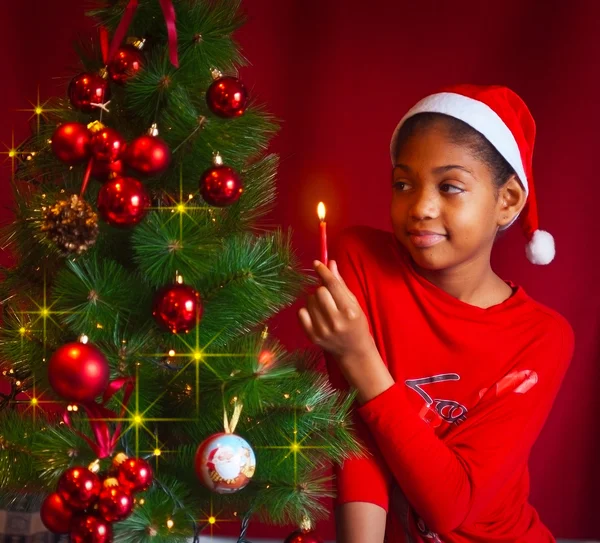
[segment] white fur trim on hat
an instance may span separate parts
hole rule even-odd
[[[553,259],[555,255],[555,244],[553,236],[549,232],[542,230],[536,230],[533,234],[531,241],[526,245],[526,254],[529,261],[534,264],[543,265],[549,264]]]
[[[393,135],[391,144],[392,164],[395,159],[394,153],[398,132],[405,120],[419,113],[429,112],[445,114],[463,121],[485,136],[514,169],[522,183],[527,194],[529,192],[527,178],[518,145],[512,133],[496,112],[484,103],[460,94],[448,92],[443,92],[430,95],[421,100],[412,108],[407,113],[398,124]]]

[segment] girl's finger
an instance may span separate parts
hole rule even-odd
[[[316,343],[316,338],[313,327],[311,318],[307,308],[304,307],[299,310],[298,315],[299,321],[307,336],[311,342]]]
[[[332,260],[329,262],[330,268],[334,275],[341,283],[345,289],[347,295],[353,302],[357,303],[357,299],[348,287],[340,273],[337,264],[336,260]]]
[[[320,312],[329,329],[334,329],[334,323],[340,316],[335,300],[333,298],[331,293],[325,286],[321,286],[316,291],[314,296],[315,296],[318,302]]]
[[[343,313],[346,313],[349,307],[352,302],[347,293],[348,289],[337,278],[331,270],[326,266],[318,261],[315,261],[315,270],[320,277],[324,285],[330,292],[338,310]]]
[[[338,265],[337,267],[337,263],[335,260],[331,260],[330,263],[330,268],[336,277],[345,285],[345,283],[339,272]]]
[[[307,309],[311,319],[313,329],[315,336],[321,338],[325,337],[329,334],[330,328],[320,308],[319,302],[314,294],[307,297]]]

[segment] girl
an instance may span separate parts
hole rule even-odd
[[[357,391],[356,427],[371,455],[345,461],[338,471],[337,543],[388,543],[549,542],[555,541],[529,502],[528,459],[530,450],[545,422],[571,359],[574,341],[571,327],[560,315],[530,298],[522,288],[497,276],[490,267],[490,251],[499,232],[509,227],[520,214],[528,243],[526,256],[536,264],[548,264],[555,254],[552,236],[537,229],[537,211],[531,170],[535,125],[526,104],[506,87],[460,85],[422,99],[401,120],[390,143],[393,167],[391,209],[393,233],[355,226],[342,234],[329,268],[315,261],[315,269],[324,283],[299,311],[300,322],[309,339],[325,350],[331,380],[338,388],[349,385]]]

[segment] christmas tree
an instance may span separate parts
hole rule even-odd
[[[15,265],[2,270],[0,368],[11,389],[0,396],[0,508],[41,506],[42,519],[52,532],[69,533],[72,541],[184,541],[226,521],[240,522],[242,542],[249,519],[304,527],[327,514],[320,500],[332,494],[328,466],[360,451],[347,417],[353,398],[334,390],[317,367],[319,352],[287,352],[265,324],[315,282],[303,273],[291,246],[290,233],[266,227],[266,218],[275,203],[277,158],[266,149],[277,128],[276,120],[249,95],[236,70],[246,62],[231,34],[243,23],[239,0],[130,0],[98,3],[89,13],[99,24],[99,32],[77,45],[82,67],[70,80],[66,96],[38,105],[31,137],[10,154],[15,164],[13,180],[15,219],[2,233],[2,246],[15,256]]]

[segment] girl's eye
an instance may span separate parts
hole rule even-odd
[[[463,189],[447,183],[445,183],[441,185],[441,190],[444,192],[451,194],[458,194],[464,192]]]
[[[395,181],[393,184],[393,186],[394,190],[401,191],[405,191],[406,187],[408,186],[406,182],[400,181]]]

